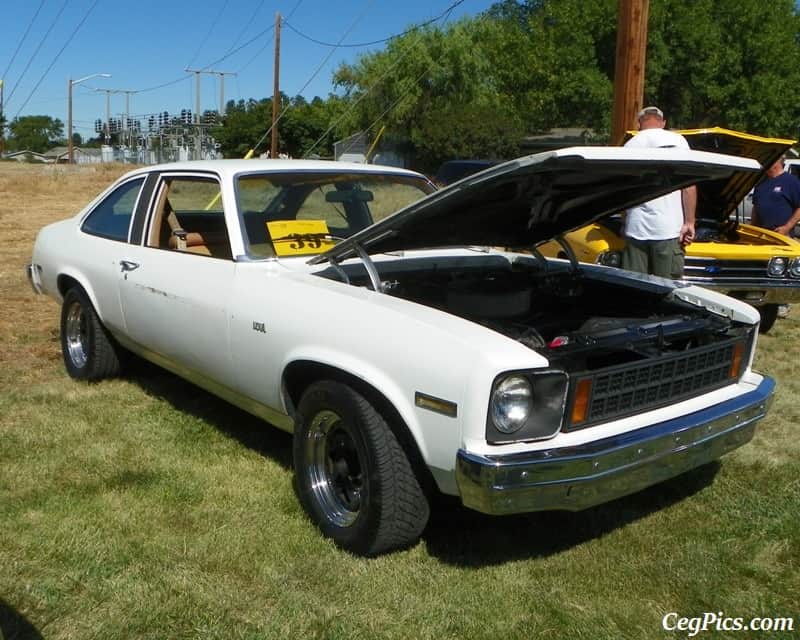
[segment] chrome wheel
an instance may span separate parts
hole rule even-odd
[[[409,546],[418,540],[428,520],[429,505],[409,460],[389,425],[371,400],[351,386],[340,381],[323,379],[312,382],[303,392],[297,407],[298,420],[293,443],[293,458],[296,477],[295,486],[301,503],[314,524],[340,547],[357,555],[372,556],[397,548]]]
[[[74,302],[68,309],[65,320],[65,338],[67,350],[70,358],[75,367],[82,368],[86,366],[87,360],[88,323],[82,305],[78,302]]]
[[[351,433],[338,414],[330,410],[321,410],[313,417],[309,426],[305,445],[309,486],[317,502],[328,520],[339,527],[350,527],[357,518],[360,510],[364,485],[363,465],[358,449]]]
[[[95,381],[117,375],[121,368],[120,356],[122,352],[104,327],[86,293],[78,286],[74,286],[65,292],[61,312],[60,335],[61,350],[67,372],[74,379]]]

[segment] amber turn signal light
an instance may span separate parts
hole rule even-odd
[[[587,419],[592,386],[592,382],[590,378],[585,378],[578,381],[573,401],[570,421],[572,425],[582,423]]]

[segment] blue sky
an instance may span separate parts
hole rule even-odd
[[[364,47],[334,47],[315,44],[296,32],[321,42],[345,45],[378,41],[441,15],[458,0],[176,0],[141,0],[134,2],[103,0],[3,0],[3,35],[0,39],[0,77],[4,82],[4,110],[7,120],[26,115],[49,115],[63,120],[66,130],[68,82],[94,74],[111,74],[111,78],[95,77],[73,86],[73,129],[86,138],[94,135],[94,120],[105,119],[108,93],[97,89],[129,91],[130,115],[142,117],[163,111],[178,115],[182,109],[196,109],[196,75],[184,72],[188,68],[237,73],[224,78],[225,100],[271,97],[273,84],[274,25],[276,12],[280,12],[285,22],[281,32],[281,89],[285,94],[327,97],[334,89],[331,83],[332,73],[342,62],[354,62],[360,54],[384,48],[382,44]],[[220,75],[200,74],[201,110],[218,108],[220,96]],[[493,0],[463,0],[450,12],[449,21],[481,13],[494,4]],[[125,110],[126,94],[113,92],[110,96],[111,117],[119,117]]]

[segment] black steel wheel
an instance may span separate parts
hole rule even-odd
[[[299,419],[293,447],[297,491],[302,505],[313,522],[342,548],[359,555],[371,556],[413,544],[418,540],[428,520],[429,510],[427,499],[399,442],[384,418],[366,398],[346,384],[327,380],[312,383],[303,395],[299,404]]]

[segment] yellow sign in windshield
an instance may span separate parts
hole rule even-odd
[[[273,243],[276,255],[283,256],[322,253],[335,245],[335,241],[330,236],[326,220],[280,220],[266,223],[268,231]]]

